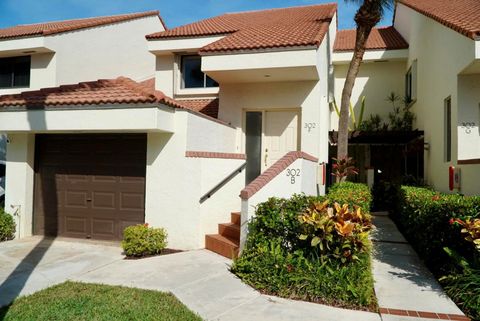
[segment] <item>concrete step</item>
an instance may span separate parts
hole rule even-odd
[[[239,241],[223,236],[219,234],[213,234],[209,235],[206,235],[205,240],[205,248],[216,253],[228,258],[232,259],[238,257],[239,245]]]
[[[236,224],[232,223],[220,223],[222,224],[218,224],[218,230],[220,235],[236,240],[240,240],[240,226]]]
[[[240,226],[241,222],[241,213],[239,212],[232,212],[231,215],[231,223],[235,224]]]

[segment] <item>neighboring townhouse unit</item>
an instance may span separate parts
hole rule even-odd
[[[394,26],[409,44],[409,52],[407,69],[411,74],[411,88],[409,94],[413,101],[412,111],[417,115],[416,126],[425,131],[425,179],[438,190],[447,192],[449,184],[448,179],[448,167],[452,165],[461,168],[461,192],[469,195],[480,194],[480,22],[480,2],[475,0],[450,1],[446,0],[400,0],[396,6]]]
[[[442,192],[449,192],[449,167],[453,166],[461,169],[460,188],[454,190],[468,195],[480,194],[480,93],[479,89],[480,83],[480,2],[473,0],[450,1],[446,0],[398,0],[395,7],[394,23],[391,27],[374,29],[368,41],[366,53],[353,91],[352,102],[356,108],[357,117],[362,96],[366,97],[365,119],[371,114],[378,114],[385,119],[392,110],[391,105],[384,99],[392,91],[401,97],[406,97],[410,102],[410,107],[415,116],[414,128],[418,128],[424,140],[424,177],[426,182]],[[337,32],[333,58],[335,73],[335,98],[339,102],[347,68],[355,43],[355,30],[342,30]],[[338,125],[338,117],[332,112],[331,128],[335,130]]]
[[[155,12],[17,27],[0,30],[0,56],[18,57],[20,67],[27,59],[31,64],[28,90],[18,88],[0,89],[0,104],[0,131],[8,134],[6,208],[14,214],[19,225],[18,237],[39,234],[98,239],[120,239],[125,226],[146,222],[167,229],[171,248],[192,249],[206,247],[226,256],[234,255],[247,233],[246,224],[254,213],[254,206],[272,196],[288,197],[295,193],[323,194],[328,180],[326,166],[330,161],[338,119],[330,103],[339,101],[355,42],[355,30],[337,30],[337,4],[318,5],[226,14],[175,28],[166,30]],[[376,134],[374,143],[353,137],[351,142],[369,151],[361,166],[370,167],[376,157],[388,154],[382,146],[421,143],[416,157],[417,177],[426,174],[427,182],[443,192],[448,190],[448,166],[460,166],[463,174],[460,192],[478,195],[480,169],[479,94],[480,46],[478,38],[480,8],[475,0],[464,0],[451,4],[446,1],[400,0],[396,5],[394,26],[373,29],[367,44],[367,51],[351,98],[357,112],[363,96],[367,100],[365,118],[376,113],[387,119],[391,108],[384,98],[391,92],[407,96],[416,115],[415,130],[405,134]],[[25,83],[27,68],[11,71],[8,84]],[[49,62],[38,69],[33,67],[36,60]],[[5,60],[10,69],[18,64]]]
[[[137,81],[147,80],[153,76],[154,58],[147,52],[147,43],[143,35],[166,29],[158,15],[158,11],[140,13],[53,22],[17,26],[0,30],[0,95],[56,86],[103,78],[115,78],[121,76],[129,77]]]

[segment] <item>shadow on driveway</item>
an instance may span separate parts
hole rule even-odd
[[[22,260],[9,275],[8,275],[0,286],[0,305],[7,305],[0,309],[0,320],[3,320],[8,312],[11,303],[19,296],[33,272],[40,262],[54,241],[54,238],[43,237],[40,241]]]

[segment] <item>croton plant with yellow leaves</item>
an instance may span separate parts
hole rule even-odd
[[[465,239],[473,244],[478,251],[480,251],[480,219],[478,218],[472,219],[474,218],[468,218],[464,220],[458,219],[452,219],[450,220],[450,224],[454,225],[458,225],[462,227],[461,232]]]
[[[299,237],[300,239],[310,243],[311,246],[316,248],[320,258],[325,259],[337,259],[346,264],[346,263],[357,260],[360,253],[367,252],[370,247],[369,232],[372,228],[371,217],[369,213],[363,213],[360,207],[351,208],[348,204],[341,205],[335,202],[332,207],[328,200],[323,202],[313,202],[306,211],[298,216],[302,227],[302,233]]]

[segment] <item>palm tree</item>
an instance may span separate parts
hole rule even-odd
[[[355,16],[355,21],[357,26],[356,35],[356,41],[353,56],[349,66],[344,87],[342,92],[339,122],[339,129],[337,147],[337,159],[343,159],[348,157],[348,142],[349,106],[353,88],[365,52],[366,42],[373,28],[379,23],[383,16],[384,11],[392,6],[394,0],[344,0],[348,2],[355,2],[361,4]]]

